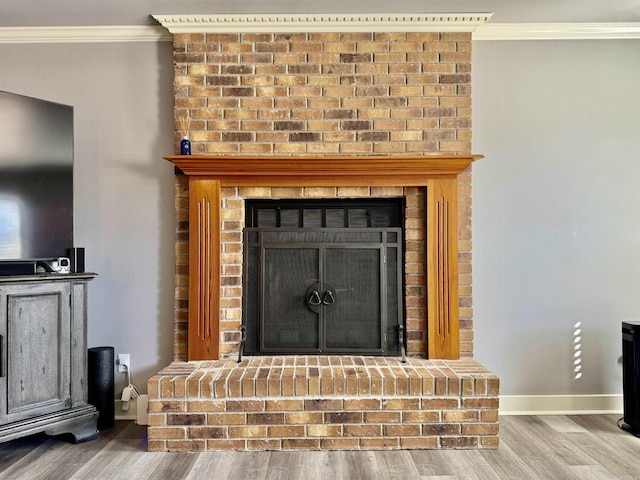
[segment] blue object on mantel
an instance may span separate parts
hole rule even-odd
[[[181,141],[180,146],[180,154],[183,155],[190,155],[191,153],[190,141],[189,141],[188,137],[185,136]]]

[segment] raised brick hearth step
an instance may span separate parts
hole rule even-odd
[[[149,451],[260,450],[333,450],[469,448],[493,448],[498,446],[498,378],[472,358],[454,361],[410,358],[403,364],[399,358],[350,356],[266,356],[245,358],[241,363],[231,360],[192,362],[174,362],[149,380]]]

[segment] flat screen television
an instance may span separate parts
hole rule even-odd
[[[73,107],[7,92],[0,91],[0,262],[32,261],[47,260],[67,256],[67,249],[73,246]]]

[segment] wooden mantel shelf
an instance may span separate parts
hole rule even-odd
[[[313,155],[288,156],[180,155],[164,156],[189,177],[189,307],[188,360],[208,360],[220,358],[220,338],[221,240],[222,232],[221,211],[222,187],[245,186],[284,187],[401,186],[426,187],[426,225],[425,286],[427,293],[427,359],[459,359],[458,249],[458,175],[483,155],[448,155],[339,156]]]
[[[224,185],[242,186],[267,184],[271,186],[299,185],[318,186],[368,185],[373,186],[417,186],[424,185],[424,177],[439,177],[456,176],[466,169],[475,159],[482,158],[482,155],[349,156],[314,156],[310,155],[294,156],[226,156],[175,155],[163,157],[173,163],[185,174],[191,176],[206,176],[218,179]]]

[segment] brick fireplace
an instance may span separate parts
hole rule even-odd
[[[189,115],[193,157],[166,157],[176,164],[176,305],[174,350],[175,362],[149,380],[150,407],[149,450],[280,449],[463,448],[497,446],[497,411],[498,379],[474,360],[471,282],[471,163],[476,156],[471,155],[471,33],[455,31],[382,32],[373,30],[356,32],[230,33],[174,33],[176,142],[180,141],[178,117]],[[236,363],[241,337],[244,200],[266,198],[292,199],[389,198],[405,198],[404,304],[407,363],[398,358],[347,356],[253,356]]]

